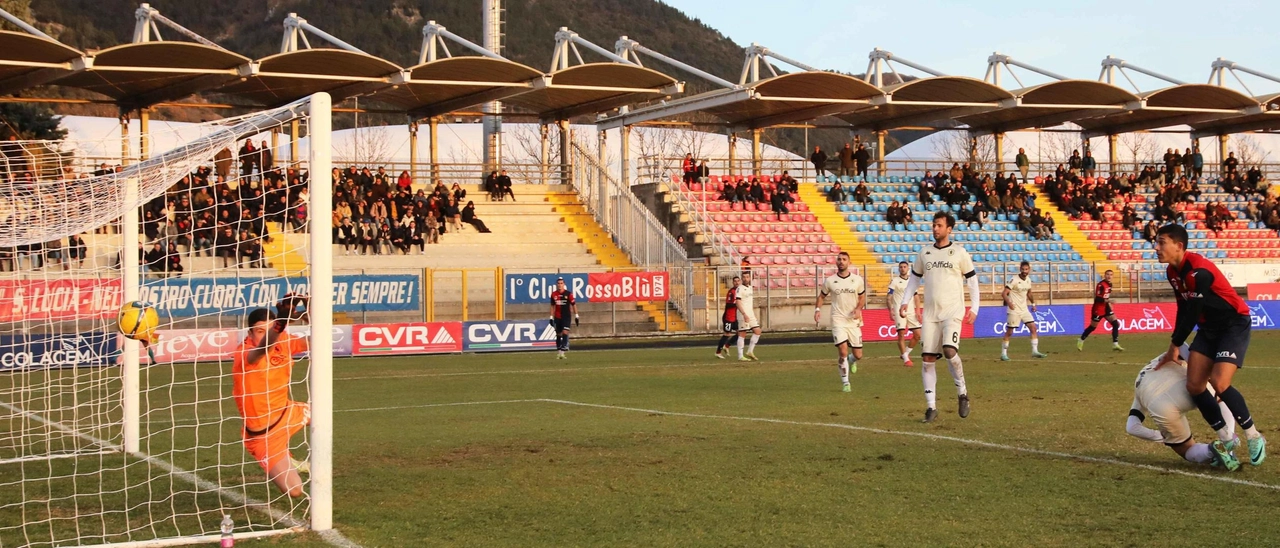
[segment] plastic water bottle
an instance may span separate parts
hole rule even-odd
[[[233,531],[234,525],[232,518],[228,515],[225,515],[220,525],[221,535],[221,539],[220,544],[221,548],[229,548],[233,547],[234,543]]]

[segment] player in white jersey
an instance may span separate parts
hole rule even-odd
[[[862,356],[862,313],[866,303],[866,288],[864,279],[849,270],[851,260],[847,252],[841,251],[837,257],[837,273],[825,279],[815,304],[814,322],[819,324],[824,297],[831,296],[831,325],[833,340],[838,352],[838,366],[844,392],[850,392],[849,374],[857,371],[857,362]],[[852,349],[853,361],[847,360]]]
[[[1170,362],[1160,366],[1166,355],[1159,355],[1141,370],[1135,382],[1134,396],[1126,426],[1127,433],[1144,440],[1163,443],[1189,462],[1204,464],[1220,467],[1225,465],[1210,444],[1195,443],[1185,414],[1198,407],[1186,389],[1187,369],[1185,364],[1190,346],[1184,343],[1180,349],[1179,362]],[[1225,428],[1234,437],[1235,422],[1225,404],[1218,402],[1226,422]],[[1148,429],[1142,424],[1148,415],[1152,418],[1159,430]],[[1223,452],[1231,454],[1225,447],[1219,447]]]
[[[913,298],[907,307],[905,316],[899,313],[904,301],[905,290],[908,283],[910,265],[905,261],[898,263],[898,275],[890,278],[887,294],[887,303],[890,316],[894,323],[899,350],[904,366],[909,367],[914,366],[909,354],[919,343],[921,325],[916,312],[916,302]],[[910,342],[906,338],[909,331],[911,335]]]
[[[980,306],[978,282],[971,257],[963,247],[950,241],[950,235],[955,226],[955,218],[945,211],[934,214],[932,228],[935,244],[922,249],[914,263],[912,275],[904,292],[905,302],[911,302],[920,286],[924,284],[924,315],[922,323],[922,375],[927,406],[923,422],[933,422],[938,414],[936,407],[936,359],[945,356],[958,394],[958,413],[961,418],[969,416],[970,406],[961,358],[958,353],[962,323],[974,324]],[[969,310],[966,315],[963,297],[966,285],[970,295]],[[900,307],[899,314],[906,315],[906,304]]]
[[[736,293],[737,299],[738,339],[737,344],[739,361],[759,361],[754,354],[754,350],[762,332],[758,318],[755,312],[753,301],[754,293],[752,285],[752,276],[750,271],[743,271],[742,276],[742,281]],[[746,338],[745,333],[752,333],[748,346],[745,344]]]
[[[1036,305],[1032,291],[1032,283],[1030,279],[1031,267],[1029,261],[1021,261],[1018,275],[1010,278],[1006,284],[1002,297],[1007,310],[1006,328],[1002,344],[1001,361],[1009,361],[1008,352],[1009,345],[1012,334],[1019,326],[1025,325],[1029,328],[1032,353],[1033,358],[1044,358],[1048,356],[1038,351],[1038,326],[1034,314],[1036,310]]]

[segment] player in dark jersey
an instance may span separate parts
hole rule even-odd
[[[1258,433],[1242,394],[1231,385],[1232,377],[1243,365],[1250,338],[1252,321],[1249,308],[1217,266],[1199,254],[1187,252],[1188,235],[1184,227],[1176,223],[1159,228],[1155,247],[1159,262],[1168,265],[1166,274],[1177,299],[1177,318],[1169,348],[1161,364],[1177,360],[1179,348],[1196,327],[1198,332],[1190,347],[1187,362],[1187,390],[1208,423],[1218,433],[1219,439],[1211,447],[1229,470],[1236,470],[1240,465],[1233,452],[1239,442],[1227,426],[1217,402],[1218,398],[1225,404],[1246,434],[1251,464],[1258,465],[1265,459],[1265,439]],[[1206,382],[1213,385],[1217,398],[1206,388]]]
[[[572,292],[566,288],[563,277],[557,279],[556,289],[551,295],[551,319],[557,334],[556,341],[558,353],[557,359],[565,359],[569,346],[569,337],[571,322],[578,323],[579,319],[576,307],[576,301]]]
[[[1095,286],[1094,299],[1091,311],[1091,321],[1080,337],[1076,344],[1078,350],[1082,351],[1085,339],[1096,329],[1100,321],[1105,318],[1111,324],[1113,344],[1113,350],[1118,351],[1125,350],[1119,344],[1120,323],[1113,312],[1110,301],[1112,290],[1112,270],[1105,270],[1104,279]]]
[[[716,352],[716,357],[720,359],[726,359],[724,349],[730,345],[736,344],[738,328],[737,313],[737,288],[740,283],[740,276],[734,276],[732,280],[732,284],[725,297],[725,308],[722,317],[722,323],[723,333],[718,344]]]

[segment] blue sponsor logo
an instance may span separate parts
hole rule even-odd
[[[1084,306],[1070,305],[1068,306],[1048,306],[1040,307],[1032,313],[1040,335],[1058,335],[1074,333],[1078,326],[1082,325],[1085,312]],[[1003,337],[1007,327],[1007,306],[980,308],[974,331],[974,337]],[[1031,330],[1024,324],[1014,326],[1014,335],[1029,334]]]
[[[1247,301],[1250,310],[1252,329],[1276,329],[1277,326],[1273,318],[1280,317],[1280,301]]]
[[[549,349],[555,348],[556,330],[548,319],[523,321],[471,322],[464,323],[464,350],[481,352],[486,351],[509,351]]]
[[[112,365],[117,361],[117,336],[113,333],[91,332],[87,333],[6,336],[0,337],[0,371],[78,367],[96,367]]]
[[[589,302],[587,290],[588,284],[588,274],[552,274],[506,274],[505,279],[506,294],[505,299],[506,304],[549,304],[551,294],[555,291],[557,278],[563,277],[567,286],[572,292],[577,302]]]
[[[244,313],[255,308],[274,306],[286,293],[310,294],[309,279],[300,277],[261,279],[231,278],[169,278],[144,282],[139,299],[152,302],[162,315],[185,317],[209,314]],[[345,275],[334,277],[333,307],[336,312],[355,312],[416,311],[421,308],[420,281],[418,275]]]

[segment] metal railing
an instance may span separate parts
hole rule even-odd
[[[678,278],[673,268],[686,268],[690,262],[685,249],[648,208],[630,189],[623,187],[591,153],[576,142],[571,145],[570,179],[572,188],[577,192],[580,201],[610,235],[613,241],[631,260],[634,265],[646,269],[667,269],[672,273],[673,285]],[[677,298],[677,293],[673,290],[673,299],[667,302],[683,314],[690,310],[687,299]]]

